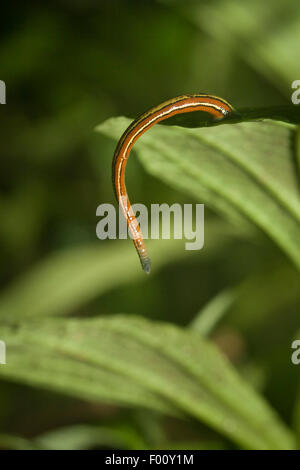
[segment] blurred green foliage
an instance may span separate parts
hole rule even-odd
[[[149,244],[155,268],[150,277],[143,276],[131,241],[100,241],[96,239],[96,207],[103,202],[114,202],[110,166],[116,140],[121,131],[117,128],[101,136],[94,127],[113,116],[133,117],[168,98],[185,93],[206,92],[222,96],[238,109],[290,104],[291,83],[300,77],[299,63],[300,13],[297,0],[276,0],[272,2],[227,0],[201,1],[58,0],[54,2],[7,3],[1,7],[0,78],[7,84],[7,104],[1,106],[0,237],[1,262],[0,339],[8,340],[7,365],[0,365],[0,448],[174,448],[299,447],[300,412],[299,368],[290,362],[292,340],[299,337],[300,275],[297,242],[299,231],[299,134],[295,126],[263,125],[267,131],[276,126],[279,132],[248,134],[248,147],[240,134],[234,138],[236,156],[245,171],[260,181],[265,190],[264,199],[253,199],[249,218],[249,198],[258,196],[243,183],[237,184],[233,209],[228,163],[215,176],[215,183],[225,188],[206,197],[197,180],[185,179],[183,185],[178,185],[176,156],[185,139],[202,135],[201,159],[210,154],[212,144],[227,134],[248,132],[249,127],[223,126],[198,131],[154,128],[151,137],[157,146],[156,160],[162,166],[165,149],[159,139],[161,133],[173,143],[174,162],[162,179],[148,158],[146,145],[130,158],[126,182],[133,203],[205,203],[205,248],[199,252],[184,252],[184,245],[171,240]],[[188,359],[186,334],[200,348],[206,334],[212,353],[212,368],[200,373],[210,357],[197,356],[197,365]],[[220,367],[226,377],[238,377],[219,396],[212,375],[219,368],[217,348],[234,364]],[[107,347],[107,357],[95,345],[88,358],[89,322]],[[144,376],[134,362],[134,351],[144,343],[146,370]],[[133,336],[135,316],[147,318],[140,344]],[[249,398],[249,408],[238,402],[235,410],[234,393],[243,389]],[[199,173],[206,185],[211,175],[208,163]],[[110,330],[123,327],[120,346]],[[272,429],[265,428],[259,420],[271,415]],[[69,315],[75,319],[46,320],[51,315]],[[177,376],[184,366],[188,374],[184,385]],[[210,412],[213,399],[220,408],[220,414]],[[127,341],[133,353],[124,364]],[[164,343],[161,331],[175,343]],[[160,331],[156,319],[168,323]],[[232,419],[236,420],[237,432],[231,432]],[[219,422],[226,411],[230,422]],[[188,156],[194,172],[198,164]],[[275,210],[265,202],[276,200]],[[284,133],[284,151],[279,145]]]

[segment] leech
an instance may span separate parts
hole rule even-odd
[[[211,115],[214,119],[219,120],[229,115],[233,110],[232,106],[224,100],[213,95],[201,94],[185,95],[174,98],[164,102],[148,111],[132,122],[123,134],[118,143],[114,154],[112,166],[112,174],[114,188],[117,200],[125,218],[143,269],[147,274],[150,273],[151,263],[145,244],[141,230],[131,206],[128,196],[125,184],[125,171],[127,162],[132,148],[137,139],[147,130],[157,123],[177,114],[199,111],[204,111]]]

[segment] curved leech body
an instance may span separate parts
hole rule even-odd
[[[112,175],[115,194],[122,211],[125,218],[143,269],[146,273],[150,273],[151,264],[140,228],[130,203],[125,184],[125,171],[127,162],[132,148],[137,139],[147,130],[157,123],[163,120],[178,114],[199,111],[203,111],[208,113],[219,121],[233,111],[231,105],[224,100],[212,95],[200,94],[194,95],[184,95],[169,100],[143,114],[131,123],[118,142],[114,155],[112,167],[113,174]]]

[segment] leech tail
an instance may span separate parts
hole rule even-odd
[[[140,229],[139,225],[136,226],[134,230],[131,225],[129,225],[130,229],[131,229],[131,233],[134,233],[133,230],[137,231],[140,233],[140,236],[139,236],[133,240],[136,249],[141,263],[142,269],[143,269],[145,273],[149,274],[151,270],[151,261],[146,248],[144,240],[141,234]]]
[[[145,257],[143,257],[139,255],[140,260],[142,268],[146,274],[150,274],[151,268],[151,261],[149,256]]]

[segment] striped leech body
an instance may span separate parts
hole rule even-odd
[[[195,94],[191,95],[182,95],[164,102],[143,114],[131,123],[121,137],[118,143],[114,154],[112,166],[112,176],[115,193],[117,200],[125,218],[143,269],[146,273],[150,273],[151,264],[140,227],[131,206],[128,196],[125,184],[125,171],[130,152],[135,142],[140,136],[154,125],[159,122],[180,113],[186,113],[198,111],[203,111],[209,113],[215,120],[221,120],[233,111],[232,107],[229,103],[222,99],[212,95],[202,94]]]

